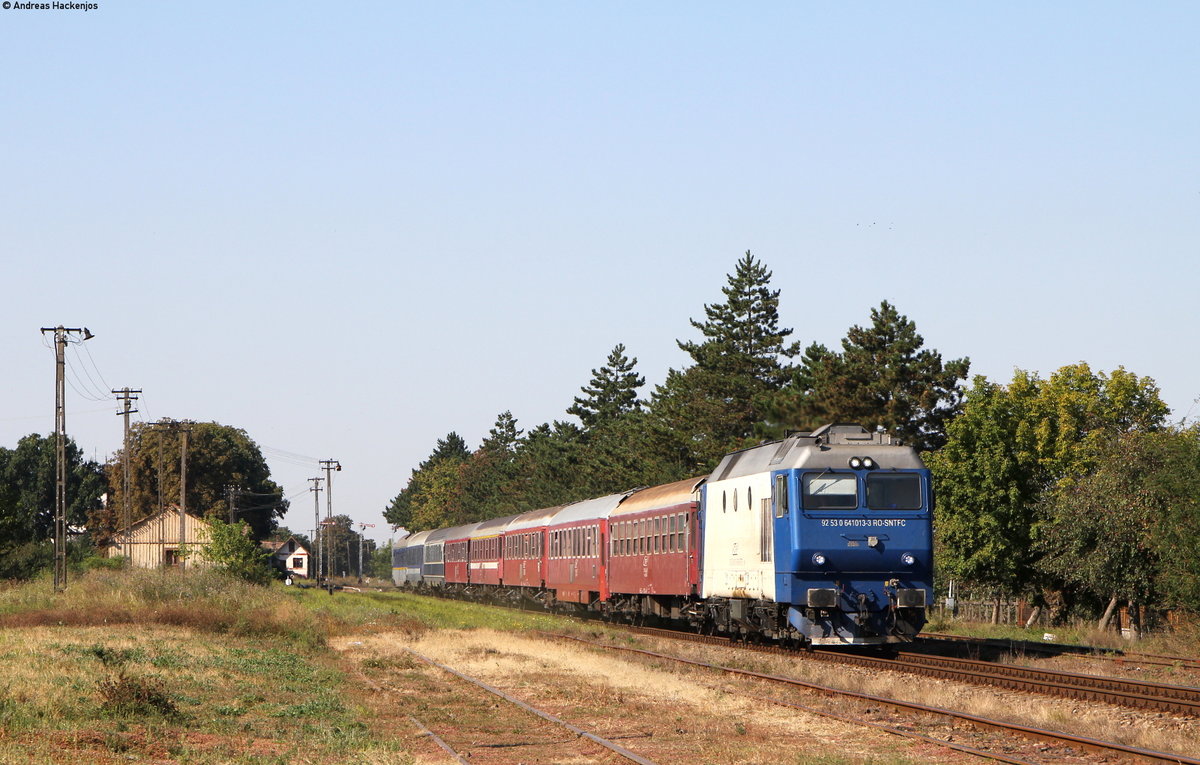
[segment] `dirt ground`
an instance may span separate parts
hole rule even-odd
[[[391,634],[347,638],[334,644],[357,667],[370,691],[364,700],[377,712],[376,722],[390,720],[397,735],[409,738],[407,748],[419,763],[444,763],[452,760],[414,726],[413,717],[472,763],[611,763],[625,761],[597,745],[541,719],[413,657],[409,650],[447,665],[657,763],[740,765],[775,763],[978,763],[978,758],[941,746],[909,740],[865,727],[775,705],[755,695],[780,695],[776,689],[700,671],[597,652],[585,646],[484,630],[431,632],[419,637]]]

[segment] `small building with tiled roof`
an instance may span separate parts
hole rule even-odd
[[[307,548],[292,536],[285,540],[279,541],[265,541],[261,543],[262,548],[271,554],[269,561],[272,566],[293,578],[309,578],[311,556]]]

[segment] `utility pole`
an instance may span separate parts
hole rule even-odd
[[[319,583],[321,580],[321,548],[323,537],[320,516],[320,510],[319,495],[321,490],[320,485],[320,481],[325,480],[320,477],[316,477],[308,479],[312,484],[310,489],[314,494],[315,518],[315,537],[317,558],[313,581]]]
[[[162,433],[169,430],[180,435],[180,469],[179,522],[176,555],[176,562],[182,571],[184,567],[184,557],[186,537],[186,502],[188,437],[191,431],[191,423],[184,421],[161,420],[153,424],[152,429],[158,433],[159,443],[159,515],[160,562],[165,564],[167,539],[165,530],[167,521],[163,504],[162,493],[163,450]]]
[[[342,467],[339,461],[334,459],[328,459],[319,461],[326,473],[327,514],[326,521],[332,521],[332,472],[335,470],[340,472]],[[327,565],[326,575],[331,577],[332,571],[328,570],[330,566],[327,560],[326,567]],[[334,558],[332,549],[330,552],[329,558]]]
[[[185,568],[185,546],[186,538],[185,534],[186,504],[187,466],[188,437],[190,433],[190,428],[185,422],[179,425],[181,440],[181,469],[179,515],[179,533],[177,554],[178,564],[182,572]]]
[[[65,347],[73,334],[82,334],[82,339],[76,342],[83,342],[95,336],[86,328],[67,328],[61,325],[53,328],[41,328],[41,333],[54,332],[56,363],[56,395],[55,418],[56,444],[56,487],[54,536],[55,552],[54,587],[55,591],[64,590],[66,583],[66,541],[67,534],[66,511],[66,458],[65,443],[66,435],[65,412]]]
[[[363,531],[366,528],[374,528],[374,524],[364,523],[360,522],[359,545],[359,557],[358,576],[360,584],[363,578]]]
[[[116,413],[124,418],[123,456],[122,461],[123,475],[122,496],[123,500],[121,521],[120,525],[127,535],[132,522],[131,493],[131,472],[130,415],[139,411],[131,407],[132,403],[138,399],[141,389],[133,390],[126,386],[122,389],[112,391],[123,405],[123,409]]]

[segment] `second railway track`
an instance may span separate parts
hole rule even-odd
[[[612,645],[571,636],[543,633],[546,637],[567,640],[592,645],[600,649],[633,653],[657,659],[705,668],[739,676],[813,690],[826,695],[836,695],[891,707],[909,714],[925,714],[945,717],[982,729],[992,730],[1008,735],[1015,735],[1054,746],[1086,751],[1104,758],[1118,757],[1137,762],[1161,764],[1200,765],[1200,759],[1188,755],[1163,752],[1000,720],[991,719],[977,715],[879,696],[829,687],[793,678],[767,674],[740,668],[725,666],[633,647]],[[660,637],[679,638],[682,633],[646,628],[633,628],[635,632]],[[1009,758],[1002,754],[976,751],[972,753],[1008,762],[1022,761]],[[695,642],[732,644],[724,639],[715,639],[691,635],[690,638],[700,638]],[[775,702],[790,706],[795,706],[784,702]],[[818,657],[826,654],[811,654]],[[941,741],[949,746],[951,742]]]

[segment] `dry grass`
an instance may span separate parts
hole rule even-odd
[[[618,742],[660,763],[795,763],[840,762],[852,763],[961,762],[958,755],[934,748],[929,751],[887,735],[856,726],[769,705],[729,688],[708,674],[600,653],[583,646],[488,630],[464,632],[446,631],[423,636],[381,635],[334,642],[364,666],[386,666],[403,658],[407,647],[499,688],[601,736],[622,737]],[[455,706],[465,710],[478,693],[434,670],[410,669],[427,676],[432,684],[457,688]],[[439,723],[451,734],[484,725],[484,721],[461,715],[458,720],[424,721],[432,727]],[[556,762],[569,760],[520,758],[522,762]],[[596,755],[575,754],[582,762],[605,761],[593,759]]]
[[[658,642],[653,648],[664,652],[767,673],[792,677],[817,684],[1021,723],[1155,750],[1185,753],[1200,752],[1200,728],[1191,719],[1037,695],[973,686],[897,673],[875,671],[842,665],[837,666],[800,659],[688,644]]]

